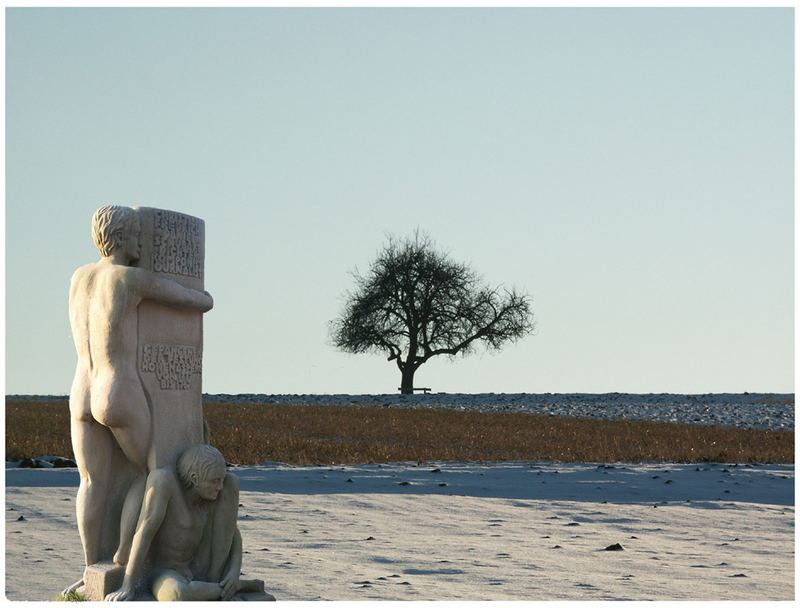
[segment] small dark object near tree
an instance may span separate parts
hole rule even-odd
[[[446,254],[437,250],[429,238],[418,233],[414,237],[398,241],[393,237],[372,263],[368,273],[363,276],[355,271],[356,288],[348,294],[344,312],[330,324],[333,343],[338,348],[350,353],[387,352],[389,361],[395,361],[401,373],[401,394],[413,394],[415,373],[422,364],[437,355],[469,354],[479,342],[495,350],[528,334],[534,329],[530,297],[517,291],[485,286],[478,274],[467,265],[451,261]]]

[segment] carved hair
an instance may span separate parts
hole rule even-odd
[[[189,448],[182,453],[177,462],[177,473],[184,487],[188,488],[192,486],[194,482],[191,478],[191,473],[196,473],[198,481],[207,479],[214,469],[220,468],[225,469],[226,462],[223,456],[217,449],[210,445],[204,444],[199,444]]]
[[[136,213],[131,207],[111,205],[107,205],[99,208],[92,217],[92,237],[97,248],[104,257],[108,257],[119,244],[115,235],[120,232],[128,231],[136,219]]]

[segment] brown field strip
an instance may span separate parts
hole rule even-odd
[[[203,406],[211,431],[211,442],[234,464],[251,464],[274,461],[290,464],[341,464],[439,460],[456,461],[548,460],[567,462],[755,462],[794,463],[794,432],[730,428],[636,421],[561,418],[528,414],[343,406],[298,406],[208,402]],[[6,458],[12,460],[47,455],[72,456],[67,401],[39,402],[6,398]]]

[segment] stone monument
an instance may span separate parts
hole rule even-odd
[[[207,442],[202,411],[202,314],[213,307],[213,299],[204,289],[204,223],[201,219],[172,211],[143,207],[103,206],[92,217],[92,236],[102,258],[75,271],[70,284],[69,314],[78,360],[70,394],[71,436],[80,478],[76,509],[86,568],[82,579],[65,589],[65,593],[82,588],[87,600],[100,600],[119,586],[130,555],[149,475],[154,471],[174,469],[178,456],[191,446]]]

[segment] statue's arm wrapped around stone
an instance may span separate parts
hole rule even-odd
[[[185,287],[174,281],[159,276],[148,270],[129,266],[128,271],[131,280],[136,282],[134,291],[139,294],[142,300],[151,300],[177,309],[204,312],[208,312],[213,306],[213,297],[206,291],[200,291]]]

